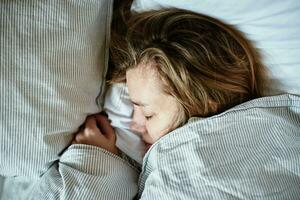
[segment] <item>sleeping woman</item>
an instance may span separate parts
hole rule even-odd
[[[180,9],[163,9],[132,15],[127,25],[128,30],[125,38],[112,43],[113,61],[117,67],[113,72],[111,82],[126,82],[130,98],[133,104],[132,130],[139,133],[147,148],[139,184],[139,196],[143,198],[173,199],[226,198],[235,199],[246,198],[295,198],[300,192],[300,173],[295,155],[299,154],[299,146],[289,143],[299,136],[299,97],[287,95],[264,97],[267,78],[266,68],[258,51],[245,35],[234,27],[212,17]],[[105,116],[96,115],[88,118],[84,128],[76,134],[74,142],[98,146],[116,155],[120,153],[115,144],[116,138],[114,130]],[[294,112],[288,110],[294,107]]]

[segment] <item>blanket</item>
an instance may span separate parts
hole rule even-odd
[[[134,198],[136,195],[138,190],[137,181],[138,181],[139,169],[134,166],[124,157],[122,158],[111,153],[103,149],[89,145],[78,144],[74,145],[71,145],[62,155],[59,160],[52,165],[40,178],[32,177],[15,177],[5,178],[2,198],[0,194],[0,199],[7,200],[26,200],[55,200],[59,199],[64,200],[92,200],[107,199],[111,200],[130,199]]]
[[[299,199],[300,191],[300,97],[293,95],[283,95],[257,99],[244,103],[218,115],[204,119],[198,118],[193,118],[184,126],[175,130],[163,137],[151,147],[145,156],[143,162],[142,172],[138,181],[138,171],[125,160],[97,147],[85,145],[72,145],[63,153],[58,162],[54,163],[40,178],[31,179],[27,177],[12,178],[5,180],[3,199],[129,199],[136,198],[145,200],[162,199],[166,200],[171,199]]]
[[[151,148],[144,158],[143,169],[139,182],[139,195],[141,199],[245,199],[299,199],[300,194],[300,96],[288,95],[280,96],[268,97],[252,100],[213,117],[203,119],[199,118],[192,118],[188,124],[170,133],[162,138],[155,144]]]

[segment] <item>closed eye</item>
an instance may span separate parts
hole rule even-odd
[[[154,116],[145,116],[146,119],[149,120]]]

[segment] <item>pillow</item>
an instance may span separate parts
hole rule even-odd
[[[300,29],[300,1],[295,0],[287,1],[278,1],[264,0],[260,1],[248,0],[244,1],[232,0],[228,1],[208,0],[192,0],[188,1],[180,0],[134,0],[132,7],[133,10],[138,12],[165,7],[175,7],[194,11],[212,16],[231,24],[235,25],[246,34],[248,38],[255,42],[256,46],[261,50],[265,63],[269,70],[271,78],[270,91],[270,95],[286,92],[300,95],[300,39],[299,35]]]
[[[130,100],[129,94],[128,93],[128,89],[125,83],[116,83],[107,88],[105,96],[104,105],[103,107],[105,112],[107,113],[116,134],[116,145],[120,150],[140,164],[142,164],[145,151],[145,145],[141,138],[139,134],[135,132],[130,129],[130,125],[132,121],[133,105]]]
[[[58,0],[50,1],[31,0],[26,2],[20,1],[0,1],[0,8],[0,57],[0,96],[0,175],[9,176],[26,176],[37,177],[46,171],[54,161],[58,159],[59,155],[68,145],[72,139],[73,134],[84,121],[87,115],[99,112],[102,108],[96,104],[96,97],[102,98],[104,79],[106,73],[108,53],[108,40],[112,6],[112,1],[100,0],[70,1],[62,1]]]

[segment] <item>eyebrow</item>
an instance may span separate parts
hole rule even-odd
[[[143,106],[144,107],[149,105],[144,103],[143,103],[139,101],[131,100],[133,104],[139,106]]]

